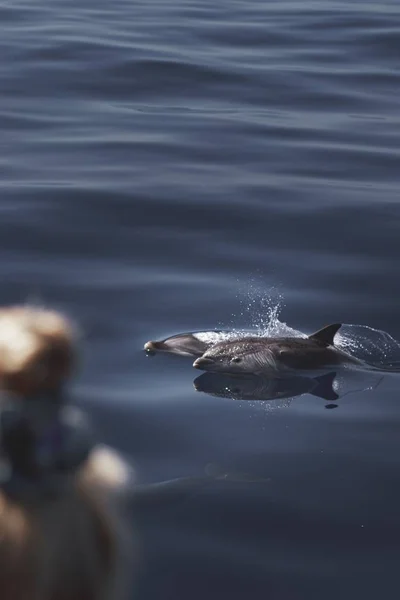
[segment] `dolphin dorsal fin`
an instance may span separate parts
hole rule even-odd
[[[335,335],[342,325],[341,323],[335,323],[337,324],[332,324],[325,327],[321,329],[313,334],[309,336],[309,339],[316,341],[323,344],[327,346],[329,345],[333,345],[333,341]]]

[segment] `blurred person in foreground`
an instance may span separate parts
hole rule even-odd
[[[128,581],[122,574],[126,570],[129,545],[121,520],[118,503],[130,477],[129,468],[119,455],[107,447],[95,444],[87,423],[80,411],[65,405],[63,391],[75,364],[77,335],[71,323],[57,312],[40,308],[23,306],[0,309],[0,600],[117,600],[127,597]]]

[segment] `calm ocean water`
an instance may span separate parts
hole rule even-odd
[[[145,509],[135,517],[143,564],[136,586],[136,599],[294,600],[399,598],[398,566],[400,547],[400,379],[392,375],[367,391],[359,384],[327,411],[325,399],[306,393],[284,402],[243,401],[195,391],[192,361],[168,356],[144,357],[143,342],[182,331],[249,326],[266,317],[266,298],[283,296],[281,320],[307,333],[329,322],[370,325],[400,339],[399,217],[400,147],[400,3],[233,0],[139,0],[135,1],[17,0],[0,3],[0,111],[1,133],[0,180],[0,268],[2,303],[39,299],[76,317],[86,333],[84,368],[73,395],[91,411],[103,439],[127,453],[137,467],[139,482],[152,482],[213,472],[220,475],[178,501]]]

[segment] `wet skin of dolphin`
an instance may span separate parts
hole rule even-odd
[[[196,368],[213,372],[237,374],[252,373],[252,374],[285,373],[295,369],[308,370],[318,369],[329,366],[345,364],[362,365],[362,362],[334,346],[333,339],[342,324],[332,324],[311,335],[307,338],[276,338],[246,337],[214,344],[204,352],[205,353],[192,364]]]

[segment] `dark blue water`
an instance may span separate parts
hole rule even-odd
[[[250,326],[253,316],[265,309],[257,301],[278,293],[285,299],[281,319],[301,331],[312,331],[329,322],[362,323],[400,337],[399,217],[400,149],[400,8],[398,2],[211,0],[135,1],[15,0],[0,3],[0,123],[1,127],[0,268],[2,303],[37,299],[65,311],[80,322],[86,336],[84,366],[73,393],[92,413],[104,441],[114,444],[134,461],[141,483],[204,474],[208,464],[228,475],[207,483],[178,502],[146,509],[135,516],[143,564],[136,582],[136,598],[151,600],[202,599],[307,600],[398,598],[400,591],[398,568],[400,545],[400,388],[397,376],[387,376],[377,388],[343,396],[334,410],[326,410],[326,401],[307,392],[285,403],[239,401],[195,391],[191,361],[168,356],[146,359],[142,350],[144,342],[187,330]]]

